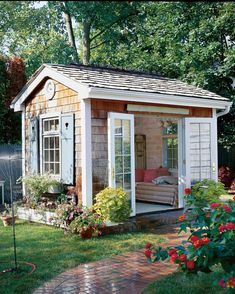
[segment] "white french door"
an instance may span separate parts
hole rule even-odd
[[[127,192],[130,200],[130,204],[132,211],[132,215],[136,215],[135,200],[135,165],[134,142],[134,115],[130,114],[116,113],[108,113],[108,131],[109,173],[109,186],[116,188],[120,187]]]
[[[189,187],[199,181],[206,179],[210,179],[217,180],[217,129],[216,120],[213,118],[185,118],[185,158],[186,160],[185,164],[186,186]]]

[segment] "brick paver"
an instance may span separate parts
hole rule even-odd
[[[138,251],[112,257],[108,259],[86,264],[84,264],[60,274],[52,280],[46,283],[41,287],[34,291],[34,294],[83,294],[108,294],[112,293],[131,294],[139,294],[150,283],[160,277],[170,274],[176,269],[176,265],[167,262],[165,263],[161,262],[153,264],[148,263],[143,253],[143,249]],[[178,245],[185,236],[186,235],[177,235],[178,227],[168,225],[155,229],[156,233],[163,234],[169,239],[168,245]]]

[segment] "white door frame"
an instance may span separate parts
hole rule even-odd
[[[132,211],[131,216],[137,215],[136,214],[136,209],[135,188],[135,156],[134,135],[134,115],[132,114],[128,114],[109,112],[108,115],[108,152],[109,182],[109,186],[114,188],[116,187],[115,176],[115,150],[114,133],[115,135],[114,128],[114,119],[129,120],[130,122],[130,132],[131,136],[130,140],[131,146],[131,207]]]
[[[211,163],[212,167],[211,173],[211,177],[213,180],[217,180],[217,132],[217,121],[213,118],[199,118],[189,117],[191,118],[186,118],[184,119],[185,123],[184,134],[185,132],[185,142],[184,146],[185,150],[185,161],[186,159],[185,168],[185,175],[186,179],[185,181],[186,187],[190,187],[191,185],[190,161],[190,154],[189,150],[190,142],[190,137],[189,135],[190,131],[189,127],[191,123],[209,123],[211,126],[211,156]]]
[[[186,186],[185,169],[185,137],[184,128],[185,124],[184,123],[184,119],[180,118],[182,119],[178,119],[178,208],[183,208],[184,206],[184,190]]]

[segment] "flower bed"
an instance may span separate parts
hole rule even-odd
[[[53,225],[51,221],[55,216],[55,212],[48,211],[44,210],[40,210],[22,207],[18,207],[17,211],[17,215],[19,219],[27,220],[29,221],[46,224],[49,225]]]

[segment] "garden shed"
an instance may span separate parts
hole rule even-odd
[[[132,210],[132,214],[184,207],[183,194],[184,189],[203,179],[217,179],[217,117],[227,113],[231,105],[229,100],[206,90],[155,74],[81,65],[44,64],[34,74],[12,103],[13,110],[22,112],[22,135],[23,175],[49,172],[57,179],[68,185],[75,186],[84,205],[92,206],[94,195],[107,186],[121,187],[128,193]]]

